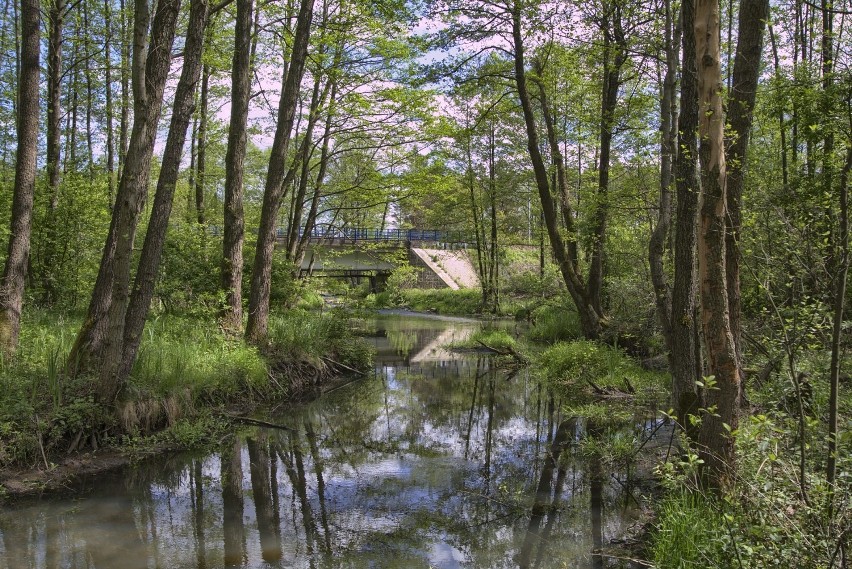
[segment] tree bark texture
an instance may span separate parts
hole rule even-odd
[[[674,167],[677,200],[675,217],[674,268],[671,308],[671,368],[673,379],[672,395],[674,408],[678,419],[689,435],[696,439],[697,433],[691,432],[689,417],[698,415],[699,401],[696,382],[700,375],[701,362],[696,309],[697,289],[696,255],[697,235],[697,214],[701,188],[697,172],[698,152],[697,136],[699,117],[695,39],[692,31],[695,17],[695,0],[684,0],[681,7],[682,26],[684,31],[682,35],[681,106],[678,122],[678,151],[675,156]]]
[[[589,339],[599,338],[603,332],[604,322],[601,314],[597,312],[586,293],[585,283],[573,264],[559,228],[554,199],[552,195],[547,170],[539,146],[539,139],[535,116],[527,88],[523,36],[521,25],[521,6],[519,2],[515,2],[512,7],[513,38],[514,48],[514,76],[517,90],[523,113],[527,137],[527,145],[532,164],[546,228],[556,260],[573,301],[577,308],[584,336]]]
[[[278,122],[272,148],[265,186],[258,238],[252,273],[246,338],[253,343],[262,341],[267,337],[272,263],[272,256],[275,245],[277,216],[283,196],[287,152],[293,127],[300,86],[306,63],[314,0],[301,0],[294,37],[292,52],[281,95],[278,111]]]
[[[47,191],[49,196],[46,235],[46,242],[44,248],[43,302],[49,306],[56,298],[56,284],[55,280],[58,221],[56,217],[60,191],[61,94],[62,66],[62,38],[65,13],[65,0],[52,0],[48,12],[47,94],[46,153]]]
[[[197,136],[197,161],[194,191],[196,215],[198,224],[202,226],[206,225],[205,199],[206,183],[206,157],[208,116],[209,82],[211,73],[208,65],[204,65],[202,72],[202,81],[200,99],[199,124]]]
[[[69,365],[78,372],[87,369],[97,370],[100,378],[98,396],[101,401],[113,402],[119,389],[114,371],[121,352],[125,314],[129,299],[131,259],[136,230],[147,194],[151,162],[160,114],[164,89],[171,61],[171,53],[180,0],[162,0],[158,3],[149,38],[148,27],[150,16],[146,2],[135,3],[132,82],[134,98],[134,121],[127,153],[118,189],[116,202],[94,290],[87,314],[69,358]]]
[[[221,322],[225,328],[236,332],[242,329],[242,290],[244,223],[243,200],[243,181],[247,139],[247,121],[251,82],[251,72],[250,48],[253,0],[238,0],[235,36],[235,49],[232,64],[232,105],[225,164],[226,168],[224,214],[223,256],[221,270],[222,289],[225,293],[226,301]]]
[[[701,314],[709,373],[715,377],[715,387],[705,389],[705,406],[708,410],[703,414],[699,436],[700,455],[704,461],[704,472],[708,483],[715,487],[725,485],[735,468],[734,442],[732,432],[737,426],[740,373],[730,322],[725,265],[726,257],[726,189],[727,175],[724,140],[725,119],[721,95],[722,88],[719,31],[720,16],[718,0],[697,0],[694,27],[696,46],[696,65],[698,74],[699,127],[701,178],[704,197],[701,209],[698,247],[701,300]]]
[[[738,38],[733,70],[732,85],[727,108],[731,135],[727,145],[728,164],[727,189],[726,274],[730,322],[738,362],[742,365],[740,275],[740,262],[739,245],[742,222],[742,192],[747,171],[747,151],[750,138],[763,46],[763,38],[769,11],[769,0],[742,0],[740,4]]]
[[[115,378],[121,389],[128,378],[137,357],[145,323],[148,314],[163,251],[188,127],[194,110],[194,100],[201,69],[201,61],[208,11],[208,0],[190,0],[190,11],[183,53],[183,66],[174,97],[172,116],[149,222],[126,314],[122,351]]]
[[[330,87],[329,81],[321,91],[321,76],[318,72],[314,82],[309,109],[308,121],[303,136],[303,143],[299,159],[301,163],[300,173],[293,204],[293,209],[287,238],[285,255],[288,261],[295,262],[300,238],[299,228],[301,224],[305,205],[305,197],[307,193],[312,155],[314,150],[313,139],[313,131],[319,119],[319,109],[324,103]]]
[[[11,357],[16,351],[20,329],[20,323],[30,245],[38,143],[40,55],[40,8],[38,0],[21,0],[21,51],[18,87],[17,124],[17,150],[11,222],[11,230],[2,281],[0,285],[0,349],[6,357]]]
[[[599,142],[600,152],[597,195],[593,216],[593,230],[588,282],[588,299],[598,314],[603,314],[602,296],[604,279],[605,249],[609,203],[609,184],[611,155],[615,113],[618,102],[618,94],[621,82],[620,75],[621,69],[627,58],[627,46],[621,20],[621,8],[618,1],[606,7],[608,13],[604,19],[604,79],[602,89]]]
[[[673,197],[672,191],[673,181],[673,166],[676,153],[677,131],[677,101],[676,96],[680,26],[675,26],[670,0],[665,1],[665,43],[666,62],[660,106],[661,142],[660,192],[658,218],[649,242],[649,264],[652,283],[654,287],[656,306],[662,332],[669,354],[669,366],[672,370],[672,303],[670,286],[664,267],[664,259],[672,221]]]

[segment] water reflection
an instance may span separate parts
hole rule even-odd
[[[173,457],[165,462],[148,462],[120,476],[100,478],[71,498],[28,503],[0,514],[0,568],[51,567],[101,569],[116,567],[465,567],[603,567],[604,559],[591,554],[630,521],[630,512],[616,506],[623,489],[612,482],[600,459],[578,450],[583,437],[596,436],[594,427],[561,414],[562,403],[524,373],[509,377],[484,357],[454,355],[437,345],[446,339],[468,335],[478,324],[471,322],[416,321],[396,318],[377,323],[374,338],[380,353],[375,377],[351,384],[310,404],[292,407],[269,419],[286,429],[246,429],[216,455]]]

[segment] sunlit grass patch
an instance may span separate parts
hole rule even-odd
[[[569,342],[559,342],[544,351],[538,359],[538,368],[542,377],[557,388],[570,389],[609,389],[632,394],[647,390],[658,390],[668,385],[668,374],[644,370],[631,358],[618,348],[587,340],[577,340]]]

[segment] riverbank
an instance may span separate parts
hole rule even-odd
[[[577,413],[577,397],[567,395],[576,387],[589,398],[587,384],[555,390],[531,369],[505,370],[499,358],[471,351],[458,353],[445,347],[477,337],[499,344],[489,322],[405,315],[365,315],[357,323],[376,352],[376,372],[303,404],[272,405],[248,416],[276,426],[232,423],[222,443],[200,451],[147,457],[123,471],[96,476],[75,487],[73,494],[19,501],[0,512],[0,531],[14,532],[50,518],[58,523],[45,529],[51,537],[43,539],[35,531],[11,541],[19,557],[51,555],[60,560],[77,554],[73,544],[83,543],[101,556],[100,566],[119,566],[130,550],[143,567],[154,559],[167,566],[222,566],[226,558],[240,559],[244,567],[259,568],[283,559],[295,567],[333,561],[340,564],[449,567],[463,564],[475,567],[506,566],[542,559],[541,567],[587,566],[590,561],[629,556],[630,535],[645,523],[644,498],[648,476],[643,457],[666,449],[667,433],[644,408],[632,411],[629,398],[610,401],[620,412],[599,413],[619,420],[595,423]],[[632,439],[644,441],[642,452],[630,458],[621,449]]]
[[[341,376],[363,373],[371,366],[372,354],[369,346],[350,332],[345,313],[296,311],[271,317],[269,341],[262,349],[224,335],[211,317],[165,316],[149,321],[140,354],[127,388],[114,408],[96,404],[88,378],[68,379],[62,375],[63,363],[80,320],[73,316],[37,312],[25,322],[20,352],[14,363],[3,363],[0,378],[0,498],[9,498],[61,488],[74,476],[118,468],[138,456],[218,444],[235,419],[262,405],[313,396]]]

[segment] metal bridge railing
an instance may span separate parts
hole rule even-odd
[[[471,242],[465,232],[457,231],[428,230],[416,229],[379,229],[355,227],[337,227],[321,225],[311,228],[309,239],[313,241],[321,240],[355,242],[359,241],[378,242],[423,242],[462,243]],[[288,228],[280,227],[277,230],[277,238],[285,238],[288,232]],[[304,236],[305,228],[299,227],[299,234]]]

